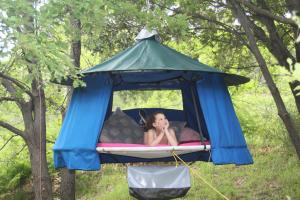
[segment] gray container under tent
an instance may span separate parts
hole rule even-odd
[[[189,190],[191,186],[190,175],[188,167],[184,166],[129,166],[127,170],[127,177],[130,195],[140,200],[163,200],[177,198],[185,196]]]

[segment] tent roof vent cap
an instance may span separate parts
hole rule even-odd
[[[155,30],[153,30],[149,31],[148,29],[144,28],[138,33],[138,34],[135,39],[138,42],[145,39],[154,39],[159,42],[161,42],[161,39],[157,31]]]

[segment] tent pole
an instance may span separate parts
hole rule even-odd
[[[201,123],[200,122],[199,109],[197,105],[195,97],[194,88],[195,84],[191,84],[194,86],[192,88],[191,86],[192,99],[195,111],[196,111],[196,118],[199,131],[201,143],[202,142],[204,141],[204,137],[202,133]]]

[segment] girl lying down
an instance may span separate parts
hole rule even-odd
[[[148,119],[146,124],[147,132],[144,133],[144,144],[147,145],[151,146],[155,146],[159,144],[167,144],[173,146],[177,146],[178,144],[175,134],[174,130],[171,128],[169,128],[169,122],[165,116],[162,112],[155,112]]]

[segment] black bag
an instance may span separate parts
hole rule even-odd
[[[188,167],[182,166],[129,166],[128,169],[128,176],[127,176],[130,195],[138,199],[151,200],[162,200],[176,198],[185,196],[190,188],[190,176]]]

